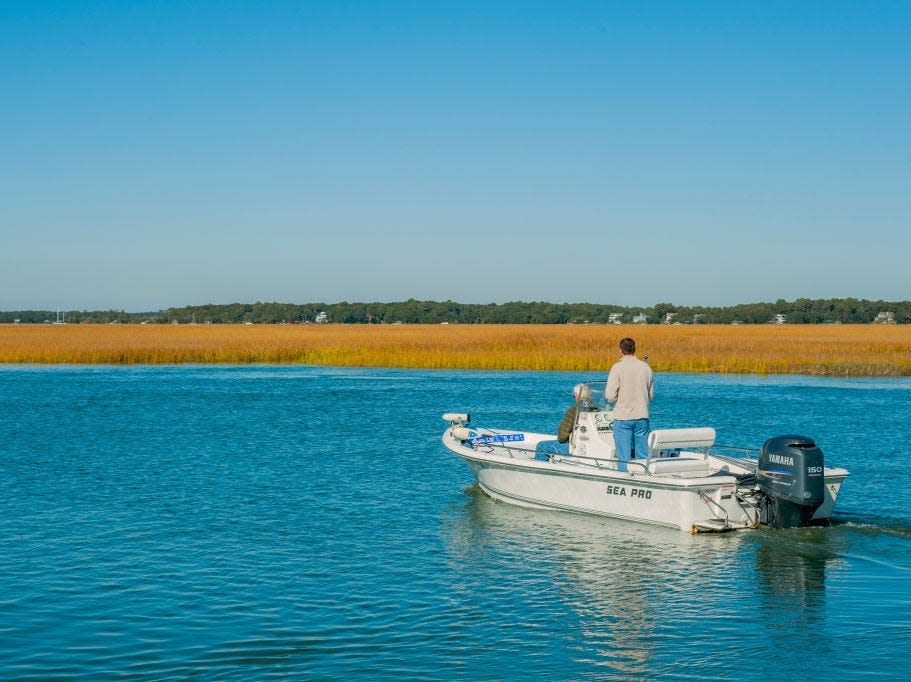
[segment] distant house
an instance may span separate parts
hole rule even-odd
[[[673,320],[674,316],[675,318],[677,314],[676,312],[669,312],[665,314],[664,324],[672,324]]]
[[[648,315],[644,313],[639,313],[632,318],[632,322],[635,324],[645,324],[647,321]]]
[[[622,322],[623,313],[618,312],[614,312],[609,314],[608,319],[608,324],[621,324]]]
[[[776,314],[772,320],[773,325],[774,324],[784,324],[786,321],[786,316],[783,314]]]
[[[878,313],[874,319],[874,323],[879,324],[895,324],[894,312],[890,311],[884,311]]]
[[[323,324],[328,322],[328,317],[326,313],[321,311],[316,314],[315,321],[318,324]]]

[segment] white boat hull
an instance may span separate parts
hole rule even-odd
[[[666,471],[654,474],[641,467],[630,466],[630,471],[619,471],[594,459],[582,457],[558,456],[547,462],[534,460],[536,442],[553,437],[543,434],[523,433],[521,442],[507,446],[488,445],[479,447],[466,444],[454,437],[449,428],[443,435],[444,445],[464,460],[475,473],[480,488],[493,498],[515,505],[598,515],[675,528],[688,532],[753,528],[764,522],[762,507],[739,487],[737,475],[755,472],[755,460],[709,456],[703,471],[672,471],[676,463],[670,461]],[[825,468],[826,500],[813,516],[815,522],[824,522],[830,515],[842,483],[848,472],[843,469]]]

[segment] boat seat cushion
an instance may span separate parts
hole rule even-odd
[[[657,475],[682,472],[703,473],[708,473],[708,462],[705,458],[701,458],[673,457],[675,458],[657,459],[652,459],[647,465],[650,473]]]
[[[702,427],[698,428],[666,429],[657,429],[650,432],[648,442],[651,456],[654,457],[660,450],[681,449],[710,448],[714,443],[716,435],[715,430],[710,427]]]

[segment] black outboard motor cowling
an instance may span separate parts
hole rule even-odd
[[[810,437],[785,435],[774,437],[766,441],[762,448],[758,463],[756,478],[767,499],[767,523],[774,528],[787,528],[808,526],[814,513],[823,503],[825,495],[823,453]]]

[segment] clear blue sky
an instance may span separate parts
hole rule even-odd
[[[911,10],[909,2],[287,2],[30,2],[0,3],[0,309],[48,308],[145,310],[212,302],[388,301],[415,298],[477,302],[536,300],[647,305],[659,302],[718,305],[803,297],[911,298]]]

